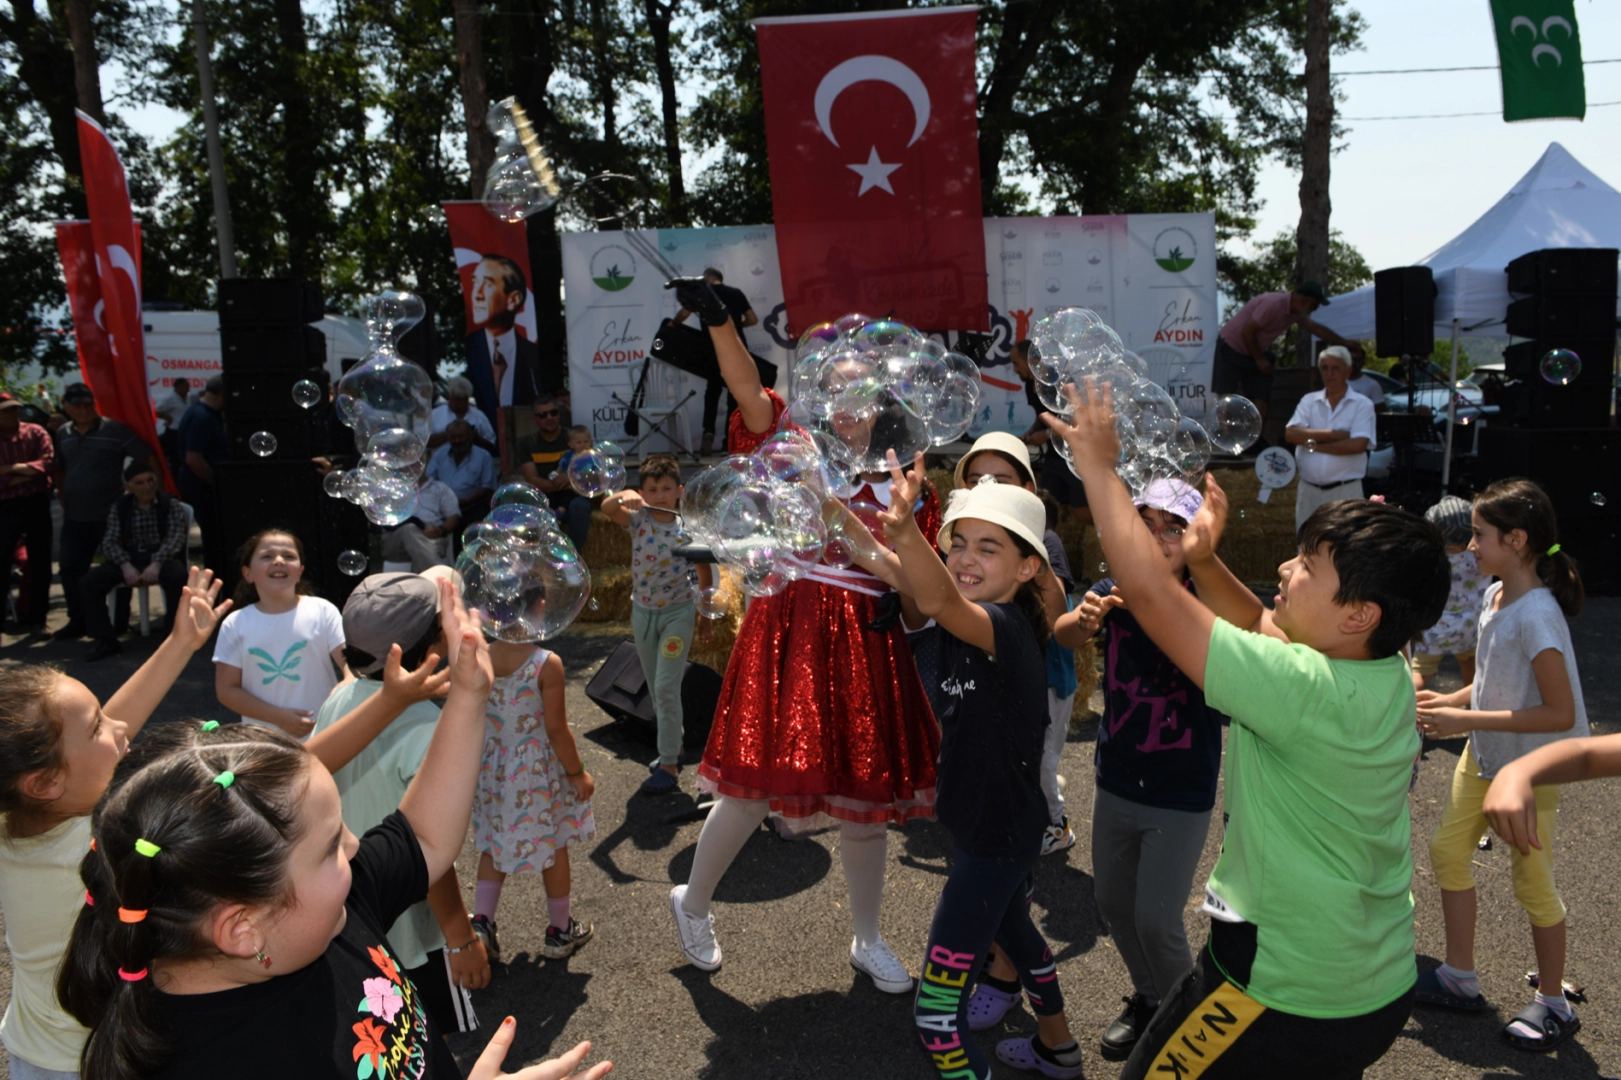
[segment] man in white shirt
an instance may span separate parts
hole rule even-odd
[[[1349,351],[1339,346],[1331,346],[1323,352],[1335,352],[1349,367],[1349,375],[1347,384],[1349,389],[1368,398],[1373,405],[1376,413],[1382,413],[1386,411],[1384,394],[1377,381],[1363,370],[1365,357],[1352,355]]]
[[[1364,498],[1362,481],[1366,473],[1368,453],[1377,440],[1374,408],[1368,398],[1348,388],[1349,365],[1339,349],[1331,348],[1320,354],[1318,367],[1324,389],[1304,395],[1286,427],[1285,440],[1294,446],[1299,478],[1296,500],[1297,530],[1317,507],[1330,501]]]
[[[382,539],[383,559],[390,561],[410,561],[412,572],[419,573],[434,565],[450,566],[451,537],[459,528],[461,509],[456,494],[443,482],[429,477],[425,471],[419,478],[415,511],[407,521],[391,529],[385,529]]]
[[[431,434],[427,444],[430,449],[435,449],[447,441],[446,428],[455,420],[464,420],[472,426],[475,444],[494,454],[496,450],[496,438],[493,426],[485,413],[471,403],[474,391],[471,380],[464,376],[456,376],[448,381],[444,401],[435,406],[431,414]]]

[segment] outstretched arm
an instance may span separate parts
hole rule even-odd
[[[435,671],[442,658],[438,646],[433,647],[415,670],[403,670],[401,664],[402,649],[395,643],[386,658],[382,687],[331,725],[312,736],[306,746],[330,771],[335,772],[351,761],[411,705],[443,695],[450,684],[450,670]]]
[[[222,585],[207,568],[191,567],[187,584],[183,589],[171,632],[149,659],[104,703],[104,713],[128,725],[127,738],[133,740],[170,689],[198,648],[207,643],[220,619],[231,609],[232,600],[214,604]]]
[[[759,434],[770,431],[775,419],[775,409],[760,380],[758,371],[724,305],[708,282],[701,278],[676,278],[666,282],[666,287],[674,289],[683,308],[695,311],[707,328],[714,346],[721,374],[749,432]]]
[[[1203,689],[1211,635],[1216,616],[1182,587],[1173,574],[1114,469],[1120,450],[1110,389],[1106,386],[1101,394],[1089,379],[1083,395],[1071,388],[1074,425],[1046,413],[1041,419],[1070,445],[1077,472],[1085,484],[1101,545],[1117,582],[1139,624],[1178,668]]]
[[[1541,848],[1537,833],[1537,810],[1533,787],[1621,775],[1621,733],[1607,736],[1561,740],[1544,746],[1500,768],[1484,800],[1483,809],[1494,830],[1523,855],[1529,855],[1531,847]]]
[[[1184,536],[1183,549],[1189,571],[1200,601],[1219,617],[1242,629],[1288,640],[1286,635],[1273,624],[1271,614],[1252,591],[1217,557],[1216,551],[1228,517],[1229,502],[1226,494],[1212,474],[1207,474],[1205,500]]]

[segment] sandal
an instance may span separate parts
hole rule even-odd
[[[1567,1020],[1545,1004],[1535,1002],[1520,1012],[1503,1030],[1504,1037],[1512,1045],[1519,1049],[1541,1052],[1551,1050],[1581,1029],[1580,1019],[1573,1015]],[[1522,1023],[1543,1033],[1540,1038],[1528,1037],[1512,1031],[1514,1023]]]
[[[1487,1002],[1483,995],[1478,994],[1472,999],[1462,997],[1453,993],[1442,983],[1435,969],[1420,974],[1415,985],[1415,1000],[1420,1003],[1463,1011],[1479,1011],[1487,1008]]]

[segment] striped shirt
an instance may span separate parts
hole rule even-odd
[[[17,433],[9,437],[0,437],[0,467],[26,462],[35,472],[33,476],[0,476],[0,500],[24,497],[49,490],[51,485],[50,477],[55,466],[55,447],[49,432],[40,425],[20,421]]]
[[[106,530],[99,551],[107,562],[118,566],[130,560],[130,549],[152,553],[152,561],[156,563],[181,559],[188,538],[183,504],[179,499],[167,498],[169,509],[166,522],[160,519],[161,499],[144,509],[135,504],[130,510],[130,535],[123,537],[119,508],[125,498],[134,501],[134,496],[126,495],[115,502],[108,512]]]

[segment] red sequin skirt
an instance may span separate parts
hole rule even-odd
[[[729,663],[718,707],[699,772],[701,787],[731,797],[765,801],[796,831],[843,822],[879,825],[933,815],[940,735],[900,624],[881,634],[864,627],[877,616],[880,598],[803,578],[777,595],[751,601]]]

